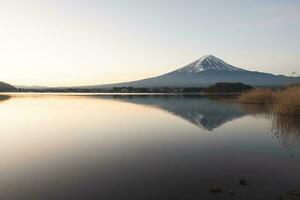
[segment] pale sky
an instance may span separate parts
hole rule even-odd
[[[300,0],[206,0],[68,0],[0,0],[0,80],[16,85],[66,86],[110,83],[133,80],[154,76],[174,70],[195,60],[204,55],[211,54],[216,56],[231,64],[244,69],[289,75],[293,70],[300,74]]]

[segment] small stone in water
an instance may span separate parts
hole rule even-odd
[[[247,180],[243,178],[239,180],[239,184],[241,185],[245,185],[243,186],[247,185]]]
[[[221,193],[222,193],[222,189],[218,188],[214,186],[209,186],[208,188],[209,192],[214,194]]]
[[[234,193],[231,189],[229,192],[230,195],[234,195]]]

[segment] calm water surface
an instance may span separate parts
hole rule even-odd
[[[277,199],[278,194],[300,187],[300,118],[268,115],[266,107],[241,105],[222,100],[195,96],[97,96],[31,95],[0,96],[0,117],[1,121],[0,142],[0,199],[9,200],[84,200],[88,199],[119,200],[127,199],[134,200],[166,200],[233,199],[227,192],[233,189],[236,199]],[[223,193],[218,195],[210,194],[207,189],[210,184],[223,189]],[[241,178],[246,178],[250,183],[246,186],[241,186],[236,183]]]

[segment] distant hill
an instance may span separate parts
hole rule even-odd
[[[197,60],[183,67],[176,70],[157,77],[149,78],[141,80],[136,81],[112,84],[100,85],[86,86],[83,88],[101,88],[124,87],[133,87],[137,88],[142,87],[206,87],[210,85],[214,84],[218,82],[239,82],[250,85],[255,86],[281,86],[296,83],[300,83],[300,77],[290,77],[282,75],[275,75],[268,73],[244,70],[244,69],[231,65],[216,57],[212,55],[207,55],[209,56],[204,56]]]
[[[9,84],[2,82],[0,82],[0,92],[13,92],[17,91],[17,88]]]

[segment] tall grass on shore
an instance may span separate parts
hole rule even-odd
[[[290,87],[282,89],[275,91],[271,89],[255,89],[248,92],[244,93],[240,96],[239,96],[238,100],[240,103],[257,104],[270,104],[272,105],[272,109],[275,113],[286,114],[300,115],[300,86],[296,86],[298,87]]]
[[[292,87],[285,90],[278,92],[276,96],[276,101],[273,107],[274,111],[274,112],[284,114],[300,114],[300,87]]]
[[[276,93],[271,89],[253,89],[255,90],[251,90],[248,92],[242,93],[238,100],[240,103],[255,104],[273,104],[275,99]]]

